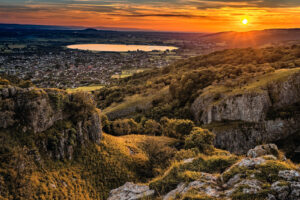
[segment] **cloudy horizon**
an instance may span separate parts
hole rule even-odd
[[[150,1],[146,0],[53,0],[1,0],[0,5],[0,23],[44,24],[49,25],[75,26],[94,27],[113,27],[163,31],[209,32],[230,31],[240,31],[255,30],[273,28],[293,28],[300,27],[300,1],[296,0],[285,0],[284,2],[279,0],[250,0],[246,1],[238,0],[157,0]],[[245,26],[240,22],[245,18],[249,20],[249,24]]]

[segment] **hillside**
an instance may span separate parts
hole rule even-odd
[[[28,81],[24,81],[11,76],[1,76],[0,84],[0,199],[110,199],[149,199],[164,200],[179,199],[183,200],[196,199],[269,199],[298,200],[300,196],[299,154],[294,150],[299,147],[300,46],[259,49],[235,49],[218,52],[181,61],[162,69],[149,70],[121,80],[115,84],[101,89],[91,94],[83,92],[68,92],[64,90],[37,88]]]
[[[294,45],[285,47],[272,47],[261,49],[231,49],[180,61],[166,68],[148,71],[134,75],[119,82],[114,86],[103,88],[95,93],[98,105],[111,121],[121,118],[132,118],[138,123],[144,123],[148,118],[160,123],[162,117],[193,120],[198,125],[211,130],[216,134],[215,146],[239,154],[243,153],[259,144],[271,142],[277,142],[283,144],[282,140],[299,134],[299,109],[300,93],[299,87],[300,73],[300,46]],[[294,151],[300,144],[292,142],[288,154],[294,156]]]
[[[258,47],[267,46],[273,44],[285,44],[291,41],[298,41],[300,38],[300,29],[265,29],[267,30],[262,30],[243,32],[224,32],[212,34],[208,34],[201,37],[204,40],[215,42],[223,43],[229,48],[237,48]]]

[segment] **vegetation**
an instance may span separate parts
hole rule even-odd
[[[116,109],[120,112],[129,107],[128,98],[140,99],[151,96],[164,88],[169,88],[163,95],[158,95],[148,99],[152,104],[143,110],[133,110],[127,113],[127,116],[141,115],[159,121],[164,116],[169,118],[192,119],[189,109],[192,102],[200,95],[207,95],[214,96],[216,100],[226,93],[249,91],[251,89],[256,89],[263,88],[269,83],[275,80],[286,79],[289,75],[299,72],[300,61],[299,52],[300,46],[295,45],[284,47],[270,47],[262,49],[254,49],[250,48],[244,49],[233,49],[216,52],[206,55],[191,58],[186,60],[182,60],[162,69],[149,70],[120,80],[113,86],[105,87],[95,93],[97,103],[100,108],[105,110],[105,114],[109,115],[117,105],[121,105]],[[145,104],[144,99],[140,101],[135,101],[130,104],[136,107]]]
[[[207,130],[197,127],[192,130],[192,131],[185,139],[185,147],[186,149],[197,148],[201,151],[200,152],[206,153],[210,153],[213,152],[214,148],[213,143],[215,137],[214,134]]]
[[[69,110],[67,119],[57,121],[54,125],[41,133],[34,133],[19,126],[8,129],[0,129],[0,199],[106,199],[110,190],[118,187],[129,181],[146,183],[160,196],[176,188],[178,184],[203,179],[203,173],[210,173],[216,175],[218,184],[226,182],[237,174],[241,174],[241,178],[246,179],[256,178],[264,184],[263,189],[256,195],[245,195],[242,191],[246,186],[241,186],[233,194],[233,199],[255,199],[264,198],[270,191],[270,183],[283,180],[277,175],[280,170],[298,169],[289,161],[276,160],[272,157],[265,156],[266,163],[249,169],[235,164],[242,158],[213,147],[215,135],[205,128],[227,128],[233,126],[245,126],[250,125],[241,121],[223,122],[197,127],[192,120],[190,109],[191,103],[200,95],[212,95],[216,102],[224,95],[242,93],[251,90],[259,91],[268,85],[269,81],[280,81],[295,73],[299,72],[300,58],[299,54],[300,46],[259,49],[240,49],[218,52],[181,61],[162,69],[148,70],[116,81],[116,85],[105,87],[93,92],[94,96],[82,91],[72,93],[54,89],[34,89],[29,91],[26,97],[32,100],[42,96],[48,98],[52,108],[64,111]],[[81,140],[81,134],[91,122],[91,116],[101,111],[95,109],[95,99],[99,108],[102,108],[101,121],[104,133],[100,141]],[[297,103],[287,108],[270,110],[267,117],[271,119],[288,117],[297,114],[299,105]],[[32,87],[31,83],[9,77],[0,77],[1,87],[17,86],[22,87]],[[181,199],[214,199],[192,190],[187,192]],[[10,100],[0,100],[0,111],[11,104]],[[72,152],[73,157],[64,157],[68,152]],[[78,123],[82,123],[82,130],[78,130]],[[21,111],[18,115],[25,115]]]
[[[214,173],[218,173],[222,172],[233,164],[237,161],[237,157],[233,156],[210,156],[210,157],[203,155],[199,154],[193,161],[189,163],[181,162],[176,162],[161,176],[156,177],[155,179],[151,180],[149,184],[151,188],[155,190],[158,194],[162,195],[169,191],[175,189],[180,182],[190,182],[194,180],[198,180],[200,176],[197,176],[197,172],[202,173],[200,172]]]
[[[91,143],[81,148],[76,148],[75,156],[73,160],[54,160],[49,157],[47,152],[39,153],[39,143],[35,142],[36,136],[29,137],[21,132],[17,135],[8,134],[8,130],[0,130],[0,141],[5,141],[0,148],[0,178],[1,184],[0,193],[0,197],[10,199],[60,199],[65,198],[70,199],[74,198],[85,199],[105,199],[111,189],[118,187],[128,181],[144,181],[148,178],[152,177],[168,166],[168,161],[174,154],[175,150],[172,146],[176,143],[176,140],[164,137],[158,137],[131,135],[120,137],[116,137],[104,134],[100,144],[98,145]],[[68,122],[58,124],[44,133],[40,134],[38,141],[43,141],[42,138],[46,138],[49,140],[48,147],[50,149],[58,147],[55,143],[58,139],[60,130],[72,130],[72,124]],[[72,135],[69,136],[70,142],[72,141]],[[14,134],[18,131],[14,129]]]
[[[101,89],[102,88],[104,87],[100,85],[93,85],[89,86],[85,86],[76,88],[69,88],[65,91],[70,92],[72,93],[81,91],[86,92],[90,92]]]

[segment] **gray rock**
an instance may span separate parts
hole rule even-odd
[[[292,170],[281,170],[283,171],[279,171],[278,176],[285,179],[285,180],[290,181],[300,181],[300,173],[298,171]]]
[[[8,98],[9,96],[9,89],[7,88],[3,88],[2,91],[2,97],[4,98]]]
[[[216,135],[215,142],[215,146],[218,148],[225,149],[233,153],[240,154],[247,153],[248,150],[264,142],[271,143],[281,139],[284,139],[300,130],[300,115],[294,115],[287,119],[282,119],[278,118],[274,119],[268,119],[267,114],[270,109],[277,109],[286,107],[300,101],[300,73],[299,72],[289,76],[286,80],[274,81],[270,83],[266,86],[260,89],[246,92],[227,94],[222,94],[216,99],[213,94],[203,93],[192,103],[191,110],[197,123],[202,124],[208,124],[216,122],[230,121],[222,126],[212,127],[212,132]]]
[[[248,179],[244,180],[243,180],[239,183],[234,186],[236,188],[242,185],[244,186],[248,186],[245,188],[243,188],[243,193],[246,194],[255,194],[261,190],[262,188],[261,189],[262,184],[261,182],[255,179],[247,180]]]
[[[290,200],[299,200],[300,198],[300,182],[291,182],[290,188],[291,186],[291,192],[290,197],[289,195]]]
[[[226,187],[232,187],[233,186],[241,180],[241,174],[237,174],[235,175],[227,181],[225,188]]]
[[[191,109],[194,114],[196,121],[202,122],[205,124],[209,124],[213,122],[220,122],[226,120],[234,121],[236,120],[240,120],[248,122],[258,122],[265,118],[268,109],[271,105],[271,101],[266,90],[265,92],[253,93],[249,93],[239,94],[227,96],[215,103],[212,97],[201,96],[196,99],[192,105]]]
[[[283,200],[287,199],[288,196],[290,192],[290,190],[289,186],[285,184],[281,181],[278,181],[276,182],[271,185],[271,189],[276,192],[277,196],[277,197],[279,200]]]
[[[154,195],[154,190],[150,190],[149,186],[144,185],[140,185],[129,182],[127,182],[122,186],[111,191],[110,192],[108,199],[109,200],[137,200]]]
[[[265,200],[277,200],[275,196],[271,194],[268,194],[267,199]]]
[[[236,165],[240,167],[243,167],[252,168],[259,165],[263,164],[267,161],[264,158],[260,157],[258,158],[245,158],[240,161],[234,165],[234,166]]]
[[[184,183],[180,183],[175,189],[166,194],[163,198],[163,200],[169,200],[175,198],[177,194],[182,194],[185,189],[186,191],[186,184]]]
[[[67,94],[65,91],[49,89],[23,88],[7,86],[9,87],[0,89],[0,93],[2,96],[0,112],[0,128],[10,128],[17,125],[24,133],[28,131],[28,134],[44,132],[58,122],[63,120],[66,121],[74,120],[71,115],[73,113],[72,106],[68,106],[66,102],[72,101],[73,94]],[[75,129],[64,130],[59,134],[58,141],[51,143],[50,139],[46,137],[43,137],[44,141],[40,141],[40,148],[50,156],[56,159],[72,159],[76,145],[83,145],[87,141],[91,141],[95,143],[99,143],[102,136],[100,116],[95,105],[91,105],[95,108],[90,108],[86,113],[75,121],[76,127]],[[68,144],[72,139],[72,145]]]
[[[279,152],[278,151],[278,147],[274,144],[264,144],[266,145],[261,145],[257,146],[253,149],[250,149],[247,154],[248,157],[255,158],[260,157],[266,155],[271,155],[278,156]]]
[[[188,163],[194,162],[192,161],[196,158],[187,158],[189,159],[185,159],[184,158],[183,163],[187,164]]]

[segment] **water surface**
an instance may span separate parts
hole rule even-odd
[[[104,52],[119,52],[138,51],[144,51],[149,52],[155,50],[162,51],[178,49],[177,47],[169,46],[163,46],[143,45],[133,45],[115,44],[78,44],[74,45],[70,45],[66,47],[72,49],[86,50]]]

